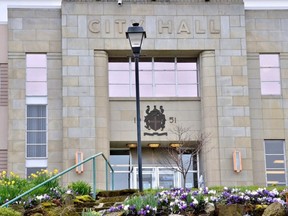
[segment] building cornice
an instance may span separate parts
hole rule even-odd
[[[136,3],[141,2],[159,3],[172,2],[176,4],[190,3],[199,4],[200,2],[204,4],[217,4],[221,3],[232,4],[232,3],[239,4],[244,3],[245,10],[288,10],[288,0],[261,0],[261,3],[259,3],[259,0],[210,0],[208,3],[204,0],[124,0],[124,2],[132,2]],[[7,24],[7,8],[61,8],[61,3],[64,2],[104,2],[113,2],[117,3],[117,0],[48,0],[50,1],[44,0],[0,0],[1,7],[0,8],[0,24]]]
[[[245,10],[287,10],[288,8],[288,1],[286,0],[261,0],[261,3],[259,3],[259,0],[244,0],[245,6]]]
[[[244,4],[243,0],[207,0],[209,1],[201,0],[123,0],[123,3],[127,2],[128,3],[158,3],[156,2],[163,3],[164,3],[183,4],[181,3],[188,4],[186,3],[196,4],[202,3],[209,4],[213,3],[220,4],[220,3],[227,4]],[[116,2],[116,0],[62,0],[62,2]]]

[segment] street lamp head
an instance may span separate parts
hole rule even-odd
[[[139,26],[139,23],[133,23],[133,26],[129,27],[126,33],[126,38],[129,39],[130,44],[132,51],[134,55],[139,55],[141,51],[142,41],[143,43],[143,38],[146,38],[146,33],[143,28],[144,27]]]

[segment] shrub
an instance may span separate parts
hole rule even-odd
[[[92,190],[90,185],[87,183],[83,181],[75,181],[77,182],[73,182],[68,185],[68,189],[70,189],[77,195],[90,195],[91,191]]]
[[[157,210],[157,208],[158,200],[156,196],[152,194],[146,194],[148,195],[140,196],[135,196],[131,198],[124,202],[125,203],[117,207],[111,207],[109,210],[109,212],[121,211],[125,211],[125,214],[123,215],[147,215],[145,216],[155,215]]]
[[[1,205],[10,200],[18,196],[28,190],[45,181],[53,176],[57,174],[58,170],[54,170],[54,172],[49,172],[46,170],[40,170],[42,171],[35,173],[37,174],[31,174],[28,178],[28,180],[21,178],[17,175],[12,172],[8,175],[6,171],[2,171],[0,174],[0,205]],[[26,202],[28,196],[30,197],[30,198],[34,196],[34,197],[38,195],[49,194],[51,193],[51,188],[55,188],[59,187],[59,183],[57,179],[54,180],[44,185],[38,189],[32,192],[21,201],[25,200]]]
[[[94,211],[91,209],[83,209],[82,214],[80,215],[85,216],[101,216],[102,214],[98,212]]]
[[[26,179],[18,178],[20,177],[12,172],[11,171],[9,176],[6,171],[2,171],[0,174],[0,204],[2,204],[12,199],[22,193],[28,190],[28,186],[27,181]]]
[[[53,172],[49,172],[48,170],[41,169],[41,171],[37,171],[36,173],[32,173],[28,178],[29,180],[30,188],[34,187],[37,185],[38,185],[52,177],[58,173],[58,171],[56,168]],[[55,188],[59,187],[59,181],[58,179],[54,179],[41,187],[30,193],[30,197],[32,195],[36,195],[49,194],[51,188]]]
[[[10,208],[0,208],[0,216],[21,216],[21,213],[14,210]]]

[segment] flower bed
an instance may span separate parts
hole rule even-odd
[[[263,212],[267,206],[273,203],[279,203],[285,209],[287,209],[287,204],[285,200],[286,189],[280,192],[276,189],[268,190],[265,188],[260,188],[256,190],[246,190],[234,188],[225,188],[221,191],[211,190],[207,188],[198,190],[185,190],[181,188],[175,188],[173,189],[159,192],[155,195],[145,195],[131,198],[122,204],[110,208],[108,212],[123,212],[123,215],[167,215],[171,214],[190,215],[199,215],[204,213],[208,214],[208,213],[217,211],[217,207],[221,205],[229,206],[236,205],[242,205],[241,214],[253,215],[253,212],[259,211],[260,205]]]
[[[12,172],[8,173],[6,171],[2,171],[0,174],[0,205],[1,205],[10,200],[18,196],[28,190],[50,178],[58,173],[58,170],[55,169],[52,173],[47,170],[43,170],[35,172],[37,173],[33,173],[27,178],[29,179],[20,178],[19,176]],[[30,197],[35,197],[36,201],[44,196],[51,195],[55,195],[53,190],[50,189],[59,188],[59,184],[58,180],[53,180],[42,187],[32,192],[29,196],[22,200],[22,201],[27,203],[32,198]],[[37,198],[36,199],[37,196],[41,196]]]
[[[87,202],[81,198],[86,198],[91,192],[91,188],[88,183],[81,181],[73,182],[66,188],[59,186],[58,180],[54,180],[19,200],[11,206],[22,214],[31,215],[32,212],[36,213],[47,212],[47,210],[58,213],[64,211],[68,211],[75,212],[75,215],[89,215],[94,214],[101,215],[114,214],[119,215],[118,212],[122,215],[158,215],[162,216],[171,214],[188,215],[196,216],[201,214],[212,215],[220,215],[223,210],[222,215],[228,216],[230,213],[226,213],[228,208],[233,216],[233,211],[238,211],[240,215],[262,215],[264,210],[275,204],[279,206],[285,211],[284,215],[288,215],[285,195],[288,201],[288,189],[283,187],[271,188],[246,187],[232,188],[225,188],[221,187],[210,189],[206,188],[202,189],[191,189],[174,188],[169,190],[155,191],[157,190],[147,191],[133,195],[125,193],[125,196],[130,196],[120,205],[118,204],[111,207],[115,202],[119,202],[119,198],[110,200],[109,205],[103,204],[104,197],[110,197],[112,192],[106,194],[103,192],[98,193],[97,196],[103,195],[102,199],[96,200],[91,199]],[[23,179],[13,173],[8,174],[4,171],[0,173],[0,205],[10,200],[54,175],[57,174],[57,169],[50,173],[46,170],[42,170],[32,175],[27,179]],[[119,196],[118,192],[112,191],[115,195]],[[81,213],[84,210],[87,214]],[[16,215],[15,212],[10,215]],[[97,205],[102,207],[96,208]],[[2,213],[0,208],[0,214]]]

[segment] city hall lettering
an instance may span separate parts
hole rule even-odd
[[[208,33],[213,34],[220,34],[220,19],[211,19],[207,20],[201,19],[194,19],[190,21],[182,20],[176,23],[171,20],[163,20],[159,19],[156,20],[157,26],[157,30],[158,34],[173,34],[174,32],[178,34],[204,34]],[[107,35],[114,31],[120,34],[124,34],[128,27],[133,23],[138,22],[141,26],[145,26],[144,20],[135,20],[117,19],[113,20],[115,21],[99,19],[89,21],[89,29],[91,32],[96,34],[104,31]]]

